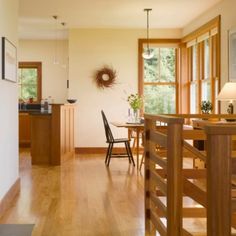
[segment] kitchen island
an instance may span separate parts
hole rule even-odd
[[[65,161],[69,159],[74,157],[74,125],[75,105],[67,104],[52,104],[52,113],[36,111],[28,113],[30,117],[30,146],[31,152],[32,164],[37,165],[60,165]]]

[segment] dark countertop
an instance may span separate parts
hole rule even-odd
[[[43,112],[39,111],[35,111],[28,113],[31,115],[35,115],[33,116],[38,115],[47,115],[51,116],[51,113],[47,112],[48,111]]]
[[[20,109],[19,112],[21,113],[25,113],[36,112],[40,112],[40,110],[32,109]]]
[[[40,110],[30,109],[23,109],[19,110],[19,113],[28,113],[30,115],[51,115],[51,113],[46,112],[48,111],[41,112]]]

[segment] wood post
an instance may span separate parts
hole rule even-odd
[[[172,123],[168,124],[167,147],[167,206],[167,236],[182,236],[182,205],[183,185],[182,164],[183,166],[182,153],[182,148],[183,142],[182,137],[183,127],[183,123]]]
[[[149,233],[149,234],[153,233],[155,229],[154,228],[151,222],[151,204],[150,193],[153,187],[150,180],[150,174],[149,170],[151,169],[151,164],[149,160],[150,156],[149,154],[152,148],[154,148],[154,146],[150,141],[150,131],[156,129],[156,121],[154,120],[149,119],[145,119],[145,137],[144,144],[145,150],[144,148],[145,156],[145,184],[144,188],[145,204],[145,232]]]
[[[221,235],[227,236],[231,235],[231,158],[232,142],[230,133],[230,129],[232,132],[232,127],[220,126],[206,126],[205,129],[207,136],[207,199],[207,236],[216,236]]]

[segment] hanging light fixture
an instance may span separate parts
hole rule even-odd
[[[154,53],[150,50],[149,43],[149,12],[153,10],[149,8],[147,8],[143,10],[147,13],[147,46],[145,50],[144,48],[144,51],[142,55],[144,59],[151,59],[154,55]]]
[[[63,49],[62,47],[62,63],[61,67],[65,69],[67,68],[67,59],[65,45],[62,45]],[[66,22],[61,22],[61,24],[63,28],[63,30],[65,30],[66,24]]]
[[[54,51],[54,55],[53,64],[57,65],[58,63],[59,65],[58,56],[58,33],[57,29],[58,21],[58,16],[56,15],[54,15],[52,16],[55,21],[55,27],[54,32],[55,30],[54,34],[55,32],[55,38]]]

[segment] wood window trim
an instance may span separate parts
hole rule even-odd
[[[210,49],[209,47],[210,65],[210,71],[209,78],[211,82],[211,98],[213,106],[213,114],[216,108],[215,99],[215,83],[218,79],[218,93],[220,90],[220,85],[221,81],[220,76],[220,41],[221,35],[220,37],[221,27],[221,16],[219,15],[191,33],[186,36],[182,38],[182,43],[186,44],[191,41],[206,33],[211,31],[212,29],[217,28],[217,34],[213,35],[210,35],[209,39]],[[198,99],[200,104],[202,93],[201,95],[202,79],[204,76],[204,65],[202,65],[204,62],[204,50],[202,49],[203,45],[202,46],[202,42],[197,43],[198,53],[200,53],[198,57],[198,63],[197,67],[198,75],[197,77],[198,81]],[[185,70],[189,71],[188,76],[188,89],[190,93],[190,87],[192,75],[191,69],[191,62],[192,58],[189,53],[187,61],[189,61],[188,66]],[[198,105],[198,112],[201,112],[199,103]],[[189,107],[184,109],[190,110],[190,102]],[[191,50],[192,46],[187,50]],[[186,106],[186,103],[181,105]],[[219,104],[218,107],[220,109]],[[190,101],[190,94],[189,96]]]
[[[220,28],[221,16],[219,15],[200,27],[187,35],[183,37],[181,41],[184,43],[186,43],[193,40],[198,37],[204,34],[214,28],[218,28],[218,35],[220,32]]]
[[[176,52],[176,65],[175,63],[176,71],[176,75],[175,82],[156,82],[146,83],[144,84],[162,85],[175,85],[176,89],[176,94],[175,92],[176,100],[175,98],[176,104],[176,113],[178,113],[179,109],[179,99],[178,101],[179,95],[179,70],[178,66],[180,62],[179,61],[179,53],[178,49],[180,48],[181,44],[181,39],[149,39],[149,43],[152,44],[160,44],[173,45],[173,44],[177,45]],[[138,91],[139,95],[143,95],[143,57],[142,59],[143,45],[147,43],[147,39],[138,39]]]
[[[41,62],[37,62],[21,61],[23,62],[19,62],[18,65],[19,68],[36,68],[37,70],[38,85],[37,86],[37,100],[33,102],[36,103],[40,103],[40,102],[42,98],[42,64]]]

